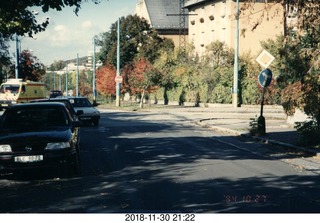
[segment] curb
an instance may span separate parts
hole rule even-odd
[[[286,143],[275,140],[269,139],[259,136],[251,136],[250,133],[246,132],[242,132],[240,131],[222,127],[218,126],[213,126],[203,123],[208,119],[204,119],[196,122],[197,125],[224,133],[230,134],[236,136],[240,136],[245,138],[249,138],[254,140],[258,140],[263,142],[267,144],[270,144],[277,145],[298,150],[299,151],[306,152],[311,154],[316,157],[320,157],[320,151],[318,152],[312,150],[307,148],[303,147],[296,146],[289,143]]]
[[[320,157],[320,152],[317,152],[313,150],[303,147],[293,145],[289,143],[286,143],[275,140],[269,139],[259,136],[252,136],[249,134],[241,134],[241,137],[254,139],[255,140],[259,140],[267,144],[279,145],[285,147],[295,149],[299,151],[309,153],[316,157]]]
[[[241,131],[231,129],[218,126],[214,126],[203,123],[203,121],[204,121],[206,120],[201,120],[196,123],[196,124],[203,127],[218,131],[223,133],[227,133],[232,135],[241,136],[243,134],[248,134],[245,132],[239,132]]]

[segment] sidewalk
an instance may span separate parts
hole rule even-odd
[[[276,144],[314,153],[315,156],[320,156],[320,150],[318,153],[313,149],[299,146],[299,139],[300,135],[294,127],[287,123],[287,117],[281,106],[264,106],[263,113],[266,123],[266,135],[260,136],[250,136],[250,122],[252,118],[256,118],[260,116],[260,106],[244,106],[237,108],[233,108],[232,105],[213,105],[209,108],[202,108],[211,114],[197,122],[198,124],[227,134],[248,137],[261,140],[270,143]]]

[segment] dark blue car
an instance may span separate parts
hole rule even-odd
[[[18,170],[35,169],[42,171],[46,168],[60,169],[62,168],[70,173],[75,173],[78,167],[80,135],[79,128],[81,124],[79,121],[75,121],[63,103],[55,102],[50,103],[41,103],[19,104],[10,107],[5,111],[0,120],[0,173],[13,173]]]

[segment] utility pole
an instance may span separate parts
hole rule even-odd
[[[186,18],[187,16],[198,15],[196,14],[190,14],[185,12],[185,0],[180,0],[180,5],[179,14],[167,14],[167,16],[179,16],[179,49],[185,52],[186,52]]]
[[[117,77],[120,76],[120,18],[118,18],[117,36],[117,71],[116,75]],[[118,82],[116,82],[116,106],[119,107],[120,107],[120,83]]]
[[[65,86],[66,90],[65,88],[66,92],[66,96],[70,96],[68,94],[68,63],[66,63],[66,75]]]
[[[16,33],[15,35],[16,51],[15,70],[15,79],[18,79],[19,77],[19,41],[18,36]]]
[[[93,41],[93,78],[92,83],[93,81],[92,85],[93,84],[92,86],[93,90],[93,104],[96,104],[96,36],[94,36]]]
[[[53,86],[53,90],[56,90],[56,70],[54,73],[54,76],[53,83],[54,81]]]
[[[79,94],[79,54],[77,54],[77,65],[76,80],[76,95],[78,98]]]
[[[180,27],[179,28],[179,49],[183,49],[185,52],[186,48],[186,39],[185,35],[186,23],[186,15],[184,6],[185,4],[185,0],[180,0],[180,8],[179,23]]]
[[[235,46],[234,65],[234,78],[232,95],[232,99],[233,107],[238,107],[238,72],[239,68],[238,64],[239,46],[239,13],[240,15],[239,8],[239,0],[237,0],[236,5],[236,22],[235,41]]]

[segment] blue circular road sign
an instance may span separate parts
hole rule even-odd
[[[259,83],[263,88],[264,86],[264,88],[269,86],[272,80],[272,74],[271,70],[267,68],[267,69],[262,70],[259,75],[258,78]]]

